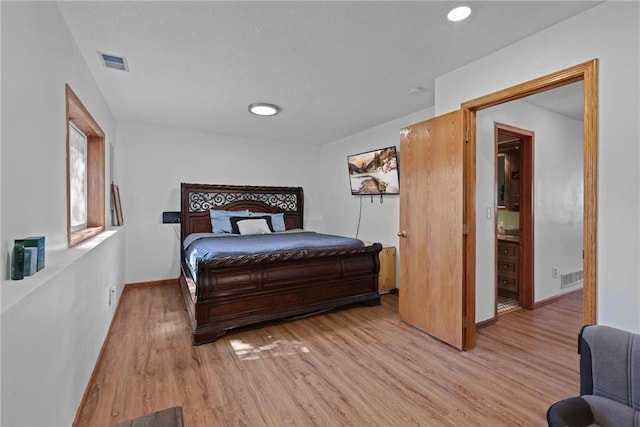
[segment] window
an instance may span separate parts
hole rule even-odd
[[[103,231],[104,230],[105,218],[104,140],[105,134],[70,87],[66,84],[67,120],[67,226],[69,248]]]
[[[74,122],[69,122],[69,172],[70,222],[71,232],[81,230],[87,227],[87,136],[72,123]]]

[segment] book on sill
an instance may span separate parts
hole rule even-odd
[[[42,270],[45,266],[45,236],[31,236],[24,239],[24,244],[25,248],[37,248],[37,269],[33,272]]]
[[[24,276],[31,276],[37,272],[37,261],[38,247],[24,247]]]

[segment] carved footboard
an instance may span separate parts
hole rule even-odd
[[[330,309],[358,303],[377,305],[381,302],[378,290],[379,253],[382,245],[377,244],[361,248],[334,250],[300,251],[272,254],[218,258],[199,262],[194,311],[191,316],[194,322],[193,343],[198,344],[212,341],[225,334],[227,330],[242,326]]]

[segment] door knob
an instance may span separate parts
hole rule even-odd
[[[400,237],[405,237],[407,236],[407,232],[403,230],[403,231],[398,232],[397,235]]]

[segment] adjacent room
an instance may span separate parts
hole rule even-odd
[[[0,236],[3,265],[0,287],[0,424],[8,426],[116,425],[137,420],[152,425],[373,425],[478,426],[547,425],[547,409],[584,391],[577,344],[583,325],[594,324],[640,334],[640,77],[640,1],[593,1],[421,2],[389,1],[147,1],[1,1],[0,6],[1,65]]]

